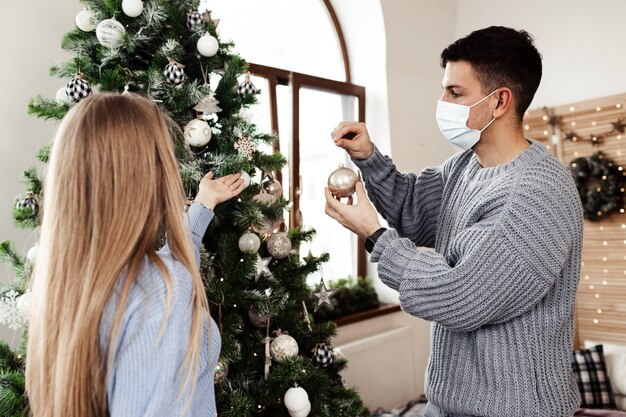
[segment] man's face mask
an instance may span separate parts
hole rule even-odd
[[[482,132],[494,122],[497,118],[493,118],[482,130],[472,129],[467,126],[467,122],[470,114],[470,109],[484,101],[498,90],[497,89],[473,105],[469,106],[438,100],[436,112],[436,119],[440,130],[446,139],[451,143],[465,150],[471,149],[479,140]]]

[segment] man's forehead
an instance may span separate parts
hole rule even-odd
[[[442,82],[442,88],[470,88],[474,86],[480,86],[478,79],[476,77],[471,64],[465,61],[460,61],[456,62],[448,62],[445,67]]]

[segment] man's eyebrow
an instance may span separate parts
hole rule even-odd
[[[442,88],[445,89],[449,90],[454,89],[463,89],[463,87],[459,85],[451,85],[443,86],[442,84]]]

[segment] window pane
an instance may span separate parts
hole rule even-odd
[[[335,80],[346,81],[340,47],[334,27],[325,6],[321,0],[211,0],[212,17],[220,20],[218,31],[222,42],[234,41],[235,49],[246,61]]]
[[[303,88],[300,93],[300,171],[302,178],[300,206],[304,226],[316,229],[317,235],[311,244],[303,244],[300,249],[302,256],[306,256],[310,248],[315,256],[323,252],[331,253],[330,262],[322,268],[326,281],[356,275],[356,236],[324,213],[325,203],[324,189],[327,185],[328,176],[342,164],[349,167],[354,168],[345,151],[336,147],[331,139],[330,134],[339,122],[346,120],[357,120],[357,97]],[[309,284],[319,284],[319,276],[311,275],[308,280]]]

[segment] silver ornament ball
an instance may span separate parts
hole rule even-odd
[[[214,376],[214,381],[215,383],[219,383],[226,379],[229,369],[227,363],[226,363],[221,360],[219,360],[216,365]]]
[[[272,340],[270,347],[270,352],[273,359],[278,362],[281,362],[285,359],[297,355],[299,350],[298,345],[295,339],[290,336],[285,334],[281,334]]]
[[[238,242],[239,249],[243,252],[256,252],[259,250],[261,243],[259,237],[253,233],[248,232],[243,234],[240,238]]]
[[[263,234],[268,234],[279,228],[283,221],[283,217],[273,220],[271,220],[266,218],[260,222],[260,223],[257,227],[256,225],[252,226],[252,230],[258,233]]]
[[[291,241],[288,235],[284,231],[279,233],[275,233],[271,235],[267,242],[267,249],[271,256],[277,259],[282,259],[286,258],[289,254],[292,248]]]
[[[253,325],[260,328],[265,328],[270,317],[269,315],[265,314],[261,314],[251,309],[248,313],[249,318]]]
[[[66,87],[62,87],[57,90],[55,97],[56,101],[62,104],[71,105],[72,101],[68,96],[66,92]]]
[[[277,198],[283,195],[283,190],[282,186],[280,182],[274,179],[269,179],[269,180],[263,183],[263,189],[269,194]]]
[[[328,187],[333,196],[340,198],[351,196],[355,191],[358,180],[358,177],[354,171],[345,167],[341,167],[331,173],[328,179]]]

